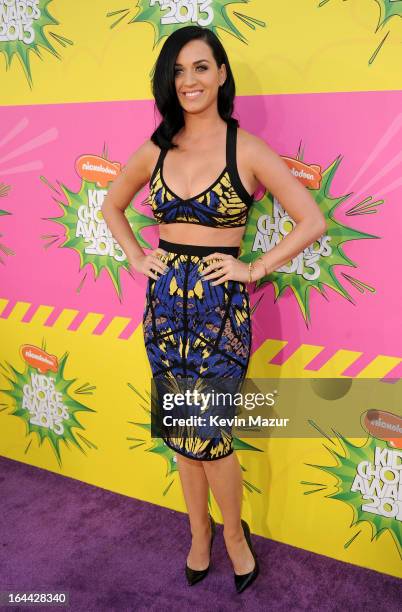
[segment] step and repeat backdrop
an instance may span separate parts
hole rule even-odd
[[[146,277],[129,273],[126,257],[102,219],[101,206],[109,188],[135,149],[148,139],[158,122],[150,87],[150,73],[165,37],[178,28],[195,23],[214,30],[227,50],[237,85],[235,114],[243,128],[263,138],[286,161],[291,172],[309,189],[327,218],[327,233],[284,266],[250,288],[253,339],[248,378],[303,378],[328,406],[330,420],[311,419],[304,437],[235,437],[244,479],[244,516],[259,535],[402,578],[402,417],[396,398],[402,372],[400,253],[402,179],[402,1],[398,0],[248,0],[84,0],[0,0],[0,455],[185,513],[175,454],[150,432],[150,368],[146,358],[141,323],[145,300]],[[280,202],[266,189],[256,194],[241,247],[244,262],[272,249],[295,225]],[[352,402],[353,380],[379,381],[371,397],[357,407],[361,418],[350,432],[338,422],[333,381],[344,381],[343,395]],[[159,234],[144,189],[134,195],[125,213],[143,249],[156,247]],[[219,509],[211,495],[211,510],[219,521]],[[362,417],[374,409],[377,421]]]

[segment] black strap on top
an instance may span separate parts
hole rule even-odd
[[[158,169],[160,168],[163,162],[163,160],[167,152],[167,149],[161,149],[158,158],[157,162],[151,175],[149,182],[151,186],[154,179]]]
[[[245,188],[240,178],[238,171],[236,155],[237,151],[237,125],[229,119],[227,137],[226,155],[227,161],[227,166],[232,184],[243,201],[247,204],[252,204],[254,194],[250,195]]]
[[[227,124],[226,152],[226,163],[228,168],[232,169],[235,164],[236,166],[236,149],[237,129],[234,123],[229,120]]]

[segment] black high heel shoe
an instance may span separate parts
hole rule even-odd
[[[253,548],[251,541],[250,534],[250,530],[248,524],[241,518],[241,522],[246,540],[252,553],[255,562],[255,566],[251,572],[244,574],[236,574],[234,571],[234,579],[237,593],[240,593],[246,589],[255,579],[259,573],[259,567],[256,554]]]
[[[188,583],[191,586],[195,584],[204,578],[205,578],[209,571],[210,565],[204,570],[195,570],[190,568],[186,563],[185,571]],[[216,526],[215,522],[212,516],[210,514],[209,516],[211,527],[210,556],[211,554],[213,541],[215,536]]]

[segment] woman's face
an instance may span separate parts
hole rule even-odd
[[[175,83],[178,99],[184,111],[189,112],[200,112],[212,104],[216,104],[219,86],[223,84],[226,78],[226,69],[225,64],[218,68],[211,49],[207,43],[202,40],[195,39],[184,46],[180,51],[177,57],[175,65]]]

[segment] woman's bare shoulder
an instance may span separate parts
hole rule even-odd
[[[270,163],[274,162],[277,164],[280,159],[279,153],[263,138],[249,132],[239,127],[238,131],[239,149],[239,153],[253,170],[262,163]]]
[[[131,154],[127,162],[126,168],[129,173],[131,169],[138,171],[140,170],[143,176],[150,178],[153,170],[157,162],[161,149],[149,139],[147,139]]]
[[[266,155],[271,150],[265,140],[240,127],[238,129],[238,137],[237,154],[238,164],[250,173],[255,175],[255,170],[258,159]]]
[[[240,147],[244,149],[246,153],[250,153],[262,147],[270,148],[267,142],[262,138],[244,129],[239,127],[238,130],[238,138]]]
[[[146,139],[137,150],[140,152],[142,157],[146,160],[152,164],[153,160],[156,163],[158,157],[161,151],[160,147],[154,143],[151,139]]]

